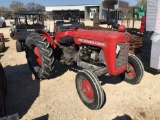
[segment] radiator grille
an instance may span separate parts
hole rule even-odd
[[[120,43],[116,44],[120,47],[120,50],[118,54],[116,54],[116,68],[118,68],[122,66],[123,65],[127,64],[128,60],[128,55],[129,47],[129,43],[127,42],[125,43]]]

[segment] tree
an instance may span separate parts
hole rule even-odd
[[[45,10],[45,7],[43,5],[37,4],[36,9],[37,7],[37,11],[42,12],[46,11]]]
[[[37,4],[33,2],[30,3],[29,3],[26,5],[26,9],[29,11],[36,11],[41,12],[45,11],[45,7],[43,5]]]
[[[20,10],[25,10],[24,4],[22,2],[16,1],[12,1],[12,3],[10,5],[10,9],[14,12],[18,12]]]
[[[12,12],[6,7],[2,7],[4,6],[0,7],[0,16],[3,16],[7,18],[11,18],[12,16]]]
[[[6,11],[8,11],[8,8],[2,6],[1,8],[0,6],[0,16],[5,14]]]
[[[148,0],[137,0],[137,6],[144,6],[146,9],[147,1]]]

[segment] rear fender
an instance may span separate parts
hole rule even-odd
[[[42,30],[39,30],[36,32],[42,35],[42,37],[46,38],[46,39],[51,45],[54,49],[56,48],[56,44],[50,35],[46,32]]]

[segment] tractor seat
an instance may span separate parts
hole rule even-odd
[[[74,38],[71,36],[67,35],[67,36],[59,38],[62,44],[63,43],[73,43],[74,42]]]

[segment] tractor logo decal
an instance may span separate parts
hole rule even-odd
[[[84,39],[78,38],[78,41],[91,44],[101,46],[105,46],[107,45],[101,42],[97,42]]]

